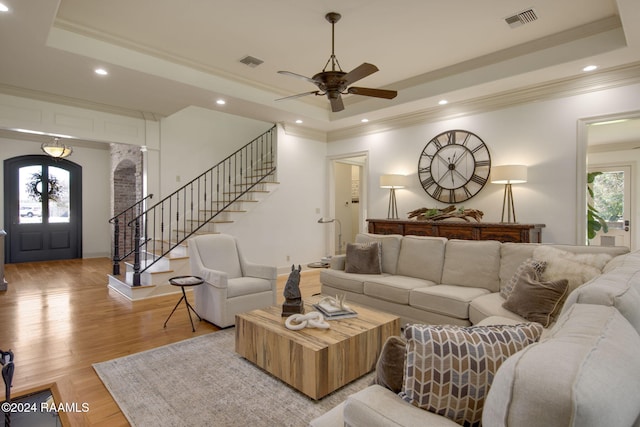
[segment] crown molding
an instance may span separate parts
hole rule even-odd
[[[294,136],[302,138],[310,139],[322,142],[327,142],[327,134],[326,132],[313,129],[305,127],[297,126],[283,122],[279,125],[281,125],[286,135]]]
[[[599,91],[634,84],[640,82],[640,61],[618,67],[614,67],[593,73],[560,79],[463,101],[449,104],[445,107],[437,106],[385,119],[372,121],[364,125],[358,125],[327,132],[327,138],[328,142],[368,135],[431,122],[478,114],[497,110],[528,103],[561,98]]]
[[[106,113],[129,117],[150,121],[158,121],[163,117],[157,113],[140,111],[108,105],[50,93],[12,86],[0,83],[0,93],[2,94],[25,98],[80,108],[98,111]]]

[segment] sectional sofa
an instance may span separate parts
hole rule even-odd
[[[464,326],[475,324],[490,316],[499,316],[518,321],[526,321],[523,317],[503,308],[504,299],[500,292],[514,275],[519,266],[537,251],[544,260],[550,258],[554,265],[558,255],[576,254],[576,260],[565,259],[561,266],[554,266],[564,275],[571,276],[573,288],[601,272],[603,266],[614,257],[628,252],[628,248],[560,245],[544,245],[521,243],[503,243],[495,241],[448,240],[444,238],[415,236],[382,235],[364,233],[356,235],[355,244],[376,242],[380,244],[381,274],[352,273],[345,271],[346,255],[335,256],[331,261],[330,268],[320,272],[321,294],[331,295],[344,294],[347,300],[399,315],[402,323],[454,324]]]
[[[522,266],[533,259],[546,257],[552,274],[565,274],[570,282],[555,321],[547,326],[537,342],[527,344],[507,355],[492,376],[481,406],[481,422],[483,426],[588,426],[640,426],[640,323],[640,252],[629,253],[622,248],[611,248],[460,241],[408,236],[381,236],[358,235],[357,242],[381,242],[381,274],[346,273],[341,267],[345,261],[343,256],[334,261],[332,268],[321,273],[322,292],[329,295],[344,293],[351,300],[398,314],[407,322],[449,324],[441,328],[472,330],[530,327],[535,324],[501,306],[506,301],[501,294]],[[424,409],[406,397],[411,384],[407,379],[407,366],[415,362],[407,344],[404,365],[403,389],[400,393],[378,382],[350,396],[346,401],[310,423],[314,427],[347,426],[458,426],[447,413]]]

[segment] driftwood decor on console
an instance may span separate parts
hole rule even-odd
[[[451,205],[444,209],[432,208],[425,208],[425,207],[417,209],[408,213],[408,218],[410,219],[414,218],[420,221],[436,221],[454,218],[459,218],[469,222],[468,218],[472,218],[479,222],[480,222],[484,214],[482,211],[474,209],[464,209],[464,207],[457,208],[453,205]]]

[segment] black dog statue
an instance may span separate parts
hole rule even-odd
[[[294,314],[304,314],[304,303],[303,303],[299,286],[300,278],[301,266],[299,265],[297,270],[293,264],[292,267],[291,272],[288,278],[283,292],[285,299],[282,308],[282,317],[287,317]]]

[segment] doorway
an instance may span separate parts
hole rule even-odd
[[[577,236],[579,244],[612,244],[629,246],[633,251],[640,240],[640,229],[634,229],[639,211],[637,190],[640,186],[639,176],[636,172],[637,165],[640,161],[640,111],[630,112],[578,120],[578,134],[577,195],[579,203]],[[624,194],[617,191],[606,190],[613,195],[606,195],[610,199],[615,195],[624,205],[623,213],[605,213],[605,220],[612,223],[611,235],[605,236],[603,241],[599,242],[600,236],[588,241],[587,212],[588,195],[586,189],[588,173],[600,171],[605,172],[602,178],[612,179],[615,174],[620,181],[620,188],[624,187]]]
[[[67,160],[61,160],[42,155],[30,155],[4,160],[4,204],[5,208],[4,221],[7,233],[5,241],[5,262],[12,263],[81,258],[82,254],[82,167]]]
[[[356,234],[366,231],[366,188],[368,175],[367,170],[367,153],[354,153],[343,157],[330,159],[330,181],[329,208],[328,212],[331,217],[336,219],[336,225],[329,247],[334,247],[333,254],[345,254],[347,243],[354,243]]]

